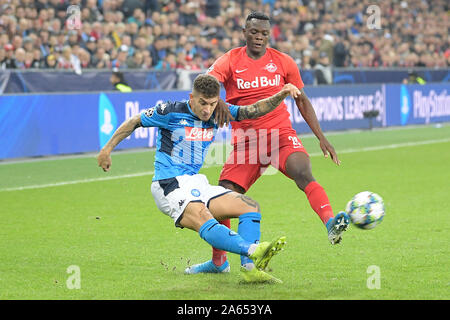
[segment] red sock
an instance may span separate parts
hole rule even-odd
[[[212,259],[213,263],[217,266],[220,266],[224,264],[227,259],[227,252],[222,250],[217,249],[213,247],[212,250]],[[226,219],[219,222],[229,228],[231,228],[231,226],[230,219]]]
[[[326,224],[330,218],[334,217],[332,209],[327,195],[325,191],[321,185],[314,181],[309,183],[306,187],[304,191],[308,199],[313,210],[317,213],[324,224]]]

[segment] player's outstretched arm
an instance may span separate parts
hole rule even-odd
[[[272,111],[281,104],[281,103],[286,97],[290,95],[294,98],[298,98],[298,96],[302,94],[298,88],[291,84],[286,84],[280,92],[272,96],[272,97],[261,100],[251,105],[247,106],[240,106],[237,119],[238,121],[246,119],[254,119],[262,116]]]
[[[105,172],[110,170],[111,163],[111,159],[110,154],[115,147],[123,140],[129,136],[135,129],[142,126],[140,114],[125,121],[121,125],[115,132],[111,138],[101,150],[97,157],[98,164]]]
[[[302,88],[301,93],[297,98],[294,98],[297,106],[301,114],[305,121],[319,140],[321,149],[325,157],[331,156],[332,161],[339,165],[340,161],[338,158],[334,148],[329,142],[322,132],[321,128],[313,107],[309,99]]]

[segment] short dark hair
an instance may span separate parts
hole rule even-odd
[[[268,16],[262,12],[251,12],[247,17],[246,19],[246,23],[252,19],[263,20],[271,22],[269,16]]]
[[[117,70],[113,70],[113,75],[117,77],[119,81],[120,82],[124,82],[124,77],[123,73]]]
[[[196,92],[201,94],[207,98],[211,98],[219,95],[220,93],[220,84],[219,82],[214,76],[206,74],[200,74],[195,78],[193,86],[193,90]]]

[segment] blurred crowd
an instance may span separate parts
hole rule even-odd
[[[262,11],[272,18],[272,35],[270,46],[292,56],[301,69],[311,69],[318,65],[330,65],[336,67],[423,67],[438,68],[450,66],[449,5],[448,0],[390,0],[378,1],[379,6],[371,11],[366,9],[375,1],[369,0],[263,0],[255,1],[233,0],[196,0],[190,1],[138,0],[0,0],[0,69],[14,68],[19,69],[42,68],[70,69],[79,72],[85,68],[112,69],[202,70],[207,68],[221,55],[232,48],[243,45],[242,29],[246,15],[253,11]]]

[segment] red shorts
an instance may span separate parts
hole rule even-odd
[[[288,177],[286,173],[286,160],[293,152],[302,152],[308,154],[297,135],[296,131],[292,128],[282,128],[280,129],[257,129],[259,130],[247,129],[245,132],[245,137],[238,135],[240,134],[233,135],[233,149],[223,167],[219,180],[228,180],[242,187],[247,191],[251,186],[262,174],[270,164]]]

